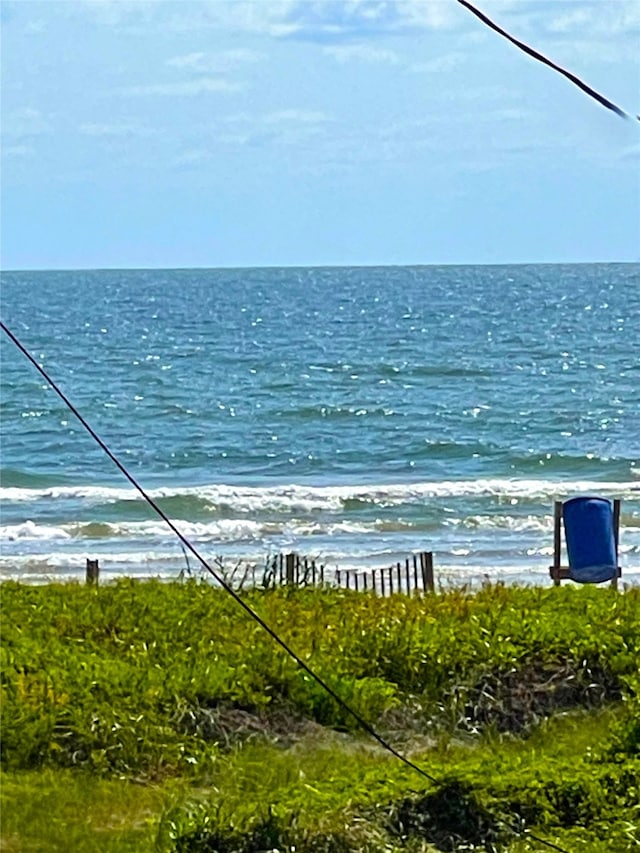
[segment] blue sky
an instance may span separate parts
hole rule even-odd
[[[640,122],[620,120],[551,70],[530,59],[479,22],[454,0],[223,2],[85,0],[34,2],[2,2],[2,265],[4,269],[298,265],[637,261],[640,257]],[[579,76],[630,114],[640,113],[640,4],[633,0],[478,0],[479,7],[506,29]]]

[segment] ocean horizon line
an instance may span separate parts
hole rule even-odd
[[[72,273],[95,272],[155,272],[162,271],[171,272],[222,271],[277,270],[316,270],[363,269],[367,270],[386,269],[467,268],[472,267],[493,268],[516,267],[584,266],[617,265],[640,266],[640,258],[632,260],[601,260],[579,261],[564,260],[550,261],[508,261],[486,262],[434,262],[378,263],[337,263],[238,265],[233,264],[212,266],[195,265],[191,266],[145,266],[57,267],[16,267],[0,269],[0,275],[6,273]]]

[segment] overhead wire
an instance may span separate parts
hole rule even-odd
[[[344,709],[355,719],[357,723],[385,749],[408,766],[430,781],[439,784],[439,780],[398,751],[384,738],[288,645],[276,632],[233,588],[220,573],[216,572],[209,563],[121,462],[102,439],[43,367],[36,360],[13,332],[0,319],[0,326],[17,347],[26,357],[65,404],[85,429],[98,444],[125,477],[180,540],[184,547],[190,551],[202,566],[251,618],[255,620],[284,651]]]
[[[588,95],[607,109],[612,111],[619,116],[626,119],[630,117],[626,112],[595,90],[574,74],[558,65],[530,46],[511,35],[487,16],[486,14],[466,0],[457,0],[458,3],[466,8],[486,25],[506,39],[528,55],[551,68],[568,79]],[[640,116],[636,117],[640,120]]]
[[[385,750],[421,776],[437,785],[442,784],[440,780],[393,747],[367,720],[353,708],[286,643],[277,633],[233,588],[222,575],[215,571],[208,562],[120,461],[49,374],[4,322],[0,319],[0,326],[5,333],[39,373],[124,476],[180,540],[183,546],[189,550],[203,567],[234,600],[296,663],[305,672]],[[533,840],[561,853],[570,853],[566,849],[539,837],[526,830],[518,830],[499,819],[515,836]]]
[[[295,662],[305,672],[385,750],[421,776],[436,784],[441,784],[438,779],[396,749],[382,736],[289,646],[276,632],[233,588],[205,559],[115,455],[48,373],[36,360],[13,332],[0,320],[0,327],[36,369],[119,470],[205,569],[235,601]],[[571,72],[563,68],[533,48],[511,35],[467,0],[456,0],[459,4],[466,8],[487,26],[509,41],[526,54],[562,75],[605,108],[624,118],[629,118],[627,113]],[[561,853],[570,853],[567,850],[526,830],[517,830],[509,825],[509,830],[516,836],[529,839]]]

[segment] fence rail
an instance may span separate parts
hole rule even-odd
[[[416,591],[425,592],[434,592],[433,552],[421,552],[385,568],[359,572],[352,570],[344,570],[336,569],[335,576],[337,586],[354,589],[358,591],[372,591],[377,595],[383,596],[398,593],[411,594]]]
[[[264,577],[263,586],[272,587],[285,585],[302,586],[312,586],[328,584],[357,591],[370,591],[377,595],[384,596],[396,593],[411,594],[415,592],[433,592],[434,588],[433,552],[421,552],[385,568],[359,571],[352,569],[335,569],[331,577],[327,571],[325,565],[314,560],[294,553],[276,555],[269,561]]]
[[[301,556],[295,553],[276,554],[268,563],[264,579],[264,586],[292,585],[299,586],[310,586],[323,585],[325,581],[325,566],[313,559]]]
[[[418,592],[434,592],[433,552],[420,552],[390,566],[369,570],[341,569],[337,567],[328,571],[326,566],[314,559],[292,552],[285,554],[277,554],[270,558],[262,569],[255,564],[240,561],[228,572],[220,559],[216,567],[226,584],[238,591],[247,587],[273,588],[281,586],[294,586],[299,587],[328,585],[359,591],[369,591],[382,597],[398,593],[409,595]],[[98,584],[100,568],[97,560],[86,559],[86,584]],[[180,572],[179,580],[193,576],[187,560],[187,567]]]

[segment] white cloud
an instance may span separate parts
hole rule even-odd
[[[538,118],[539,116],[535,111],[516,107],[497,109],[488,115],[489,121],[508,121],[523,122],[531,121],[532,118]]]
[[[340,40],[371,34],[411,32],[421,29],[433,30],[486,28],[455,0],[319,0],[202,0],[196,3],[173,0],[74,0],[55,4],[62,11],[81,10],[109,27],[138,26],[185,32],[212,28],[238,32],[250,32],[278,38],[297,37],[312,39]],[[616,35],[634,37],[640,27],[640,3],[636,0],[496,0],[482,0],[478,7],[498,24],[522,37],[545,31],[578,39]]]
[[[210,150],[202,149],[191,149],[184,152],[176,157],[174,164],[175,165],[180,168],[185,168],[196,167],[205,163],[211,159],[212,155]]]
[[[127,124],[114,124],[86,123],[81,125],[79,129],[82,134],[87,136],[94,137],[122,138],[126,137],[150,135],[151,131],[135,125]]]
[[[200,0],[196,2],[185,2],[181,0],[75,0],[67,3],[62,2],[58,5],[69,14],[79,13],[88,15],[99,23],[114,29],[148,33],[152,27],[160,31],[179,33],[196,32],[214,29],[245,32],[257,32],[273,36],[286,35],[292,27],[285,22],[291,7],[296,5],[292,0],[261,2],[241,0]]]
[[[43,19],[38,19],[36,20],[32,20],[25,24],[24,29],[24,33],[31,35],[38,35],[47,31],[47,22]]]
[[[201,73],[216,73],[225,72],[246,64],[256,63],[264,59],[264,54],[248,49],[237,49],[220,52],[216,54],[210,54],[202,52],[195,52],[170,58],[166,64],[173,67],[191,70]]]
[[[411,70],[418,73],[433,73],[448,72],[464,63],[466,57],[463,53],[453,52],[423,62],[415,63],[410,66]]]
[[[274,4],[262,4],[270,6],[275,14],[268,21],[264,20],[273,36],[278,34],[275,27],[286,28],[279,34],[312,40],[329,41],[343,41],[351,38],[384,33],[398,33],[423,27],[438,28],[448,25],[453,19],[449,9],[450,4],[439,0],[396,0],[390,3],[383,0],[344,0],[340,2],[325,2],[321,0],[298,0],[298,2],[282,3],[277,10],[273,8]]]
[[[323,123],[329,120],[325,113],[318,111],[312,111],[291,109],[274,112],[267,114],[263,117],[263,121],[268,124],[292,123],[305,124],[314,124]]]
[[[618,66],[623,62],[633,62],[636,68],[636,75],[640,74],[639,64],[640,50],[640,5],[637,1],[617,0],[613,2],[595,4],[586,0],[580,9],[570,9],[559,13],[535,16],[535,25],[544,38],[562,51],[562,56],[572,61],[605,63]]]
[[[545,0],[484,0],[481,7],[488,17],[515,37],[544,52],[551,47],[563,46],[565,56],[590,56],[594,59],[619,62],[624,58],[637,58],[640,35],[640,3],[635,0]],[[478,27],[489,35],[489,30],[477,21]]]
[[[640,162],[640,143],[633,145],[626,148],[620,153],[619,158],[621,161]]]
[[[228,115],[223,120],[226,124],[246,127],[250,125],[259,126],[281,124],[296,124],[317,125],[333,121],[332,117],[321,111],[309,110],[294,108],[253,115],[245,112]]]
[[[554,17],[548,21],[547,28],[550,32],[563,33],[574,31],[577,27],[582,28],[590,22],[591,15],[584,9],[579,9]]]
[[[28,107],[24,107],[9,113],[3,117],[2,124],[2,136],[20,139],[46,134],[52,130],[49,117],[44,116],[41,111]]]
[[[141,85],[127,87],[122,90],[123,94],[135,96],[180,96],[189,97],[212,93],[225,93],[238,91],[243,88],[242,84],[228,81],[218,78],[201,77],[188,81]]]
[[[75,0],[54,4],[67,15],[88,14],[108,28],[148,35],[150,31],[185,34],[211,31],[235,37],[250,34],[273,39],[302,40],[344,48],[332,54],[337,61],[393,62],[392,52],[370,43],[368,57],[362,52],[366,42],[384,35],[400,36],[432,31],[456,31],[455,46],[459,50],[469,37],[483,40],[500,38],[455,0],[248,0],[199,0],[195,2],[178,2],[174,0]],[[478,5],[489,17],[513,35],[562,64],[591,60],[610,63],[633,60],[637,56],[640,27],[640,2],[634,0],[481,0]],[[223,73],[243,62],[258,61],[251,51],[225,51],[218,53],[188,53],[169,60],[170,65],[203,74]],[[413,70],[428,72],[439,68],[419,65]]]
[[[546,29],[553,33],[572,34],[580,33],[594,37],[601,37],[637,33],[640,28],[640,4],[635,0],[618,0],[604,4],[601,0],[598,4],[586,3],[579,9],[568,9],[565,13],[546,15]],[[538,22],[545,24],[541,17]]]
[[[10,145],[2,147],[2,155],[9,158],[21,158],[30,157],[35,154],[34,150],[31,146],[23,145]]]
[[[211,152],[216,146],[223,145],[235,148],[248,147],[266,149],[276,149],[283,146],[296,147],[306,147],[312,140],[321,138],[326,135],[326,125],[334,119],[320,111],[292,108],[251,115],[247,113],[237,113],[222,119],[218,128],[210,132],[211,150],[203,150],[199,147],[187,150],[181,155],[178,165],[191,166],[211,157]]]
[[[180,68],[195,68],[200,69],[205,58],[206,54],[202,52],[194,52],[187,54],[173,57],[166,61],[167,65]]]
[[[407,0],[398,3],[399,13],[404,19],[407,24],[413,28],[417,27],[436,30],[449,29],[460,21],[459,8],[455,2],[444,2],[440,0]]]
[[[325,39],[329,41],[369,33],[397,32],[408,29],[424,28],[438,29],[456,24],[455,0],[322,0],[256,0],[228,2],[221,0],[201,0],[197,3],[171,2],[164,0],[75,0],[74,4],[97,19],[101,23],[111,27],[130,27],[155,25],[162,29],[183,32],[214,28],[248,32],[279,38]]]
[[[397,54],[393,50],[381,48],[366,44],[353,44],[351,45],[337,45],[324,48],[324,53],[341,63],[345,63],[351,61],[356,61],[376,63],[398,64],[400,60]]]
[[[116,27],[134,22],[150,23],[157,19],[159,13],[164,14],[163,3],[156,0],[75,0],[68,3],[59,3],[60,10],[72,13],[79,10],[89,14],[100,23],[104,24],[110,27]],[[171,5],[167,3],[167,7]]]

